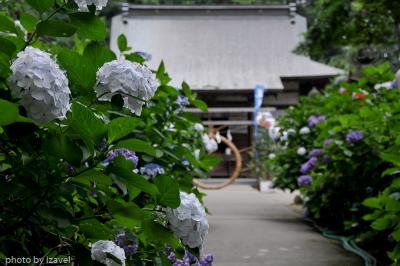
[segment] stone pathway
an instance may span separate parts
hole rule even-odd
[[[213,253],[215,257],[215,266],[259,266],[263,265],[272,266],[363,266],[362,260],[344,250],[338,243],[325,239],[307,223],[302,218],[302,213],[291,206],[294,196],[288,193],[277,191],[270,193],[261,193],[247,185],[233,185],[221,190],[213,191],[206,191],[205,204],[211,213],[209,217],[210,229],[205,248],[206,252]]]

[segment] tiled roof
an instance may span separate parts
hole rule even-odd
[[[305,18],[294,13],[290,6],[257,6],[215,7],[205,6],[201,7],[151,6],[131,6],[127,13],[114,17],[112,21],[111,40],[111,48],[116,51],[116,40],[118,35],[123,33],[127,36],[129,44],[134,50],[145,51],[153,55],[149,65],[155,69],[163,59],[168,71],[173,79],[173,84],[178,86],[184,79],[193,89],[204,90],[214,89],[233,90],[240,90],[253,89],[256,84],[262,84],[271,89],[283,89],[281,77],[300,77],[304,78],[327,77],[338,75],[341,70],[313,61],[304,56],[296,55],[292,52],[301,40],[302,34],[306,29],[306,22]]]

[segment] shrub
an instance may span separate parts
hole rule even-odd
[[[96,15],[95,9],[101,9],[107,1],[27,1],[29,13],[22,13],[19,18],[21,27],[6,15],[0,14],[0,218],[0,258],[2,263],[11,257],[40,258],[45,257],[56,258],[71,257],[77,265],[94,265],[99,262],[109,265],[132,264],[141,265],[170,263],[164,249],[170,247],[180,256],[186,249],[199,257],[199,249],[185,246],[170,229],[165,217],[165,209],[180,207],[180,192],[192,193],[201,201],[203,195],[192,184],[192,177],[205,177],[217,160],[206,153],[202,141],[202,133],[194,129],[195,124],[201,123],[198,117],[184,111],[184,107],[175,100],[184,98],[188,102],[206,111],[206,104],[198,99],[185,82],[180,91],[168,85],[170,79],[162,62],[157,71],[150,71],[139,54],[131,52],[123,35],[117,39],[122,59],[116,60],[116,55],[103,43],[107,33],[103,19]],[[105,70],[112,62],[123,62],[123,72],[115,72],[116,68]],[[63,39],[74,36],[73,42]],[[199,156],[194,156],[195,149]]]

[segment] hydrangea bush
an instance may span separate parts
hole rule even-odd
[[[123,35],[118,38],[119,58],[105,45],[106,29],[104,20],[95,14],[107,4],[106,0],[75,1],[69,0],[45,0],[41,1],[26,1],[25,8],[30,13],[21,13],[15,19],[0,13],[0,236],[0,261],[2,265],[9,257],[40,258],[44,257],[59,258],[70,257],[76,265],[172,265],[164,251],[168,247],[179,256],[186,250],[196,257],[195,262],[206,261],[210,266],[213,260],[199,255],[209,226],[201,203],[203,196],[192,183],[192,178],[204,178],[218,160],[207,152],[202,139],[204,129],[198,117],[184,111],[184,105],[193,105],[203,110],[208,108],[184,82],[179,89],[168,86],[170,79],[163,64],[155,71],[149,69],[140,54],[131,52]],[[177,234],[166,214],[188,208],[194,211],[191,216],[197,227],[187,227],[184,235]],[[190,195],[190,202],[181,199],[181,195]]]
[[[397,178],[399,173],[400,93],[397,88],[388,88],[376,85],[395,78],[389,66],[385,64],[375,67],[368,67],[363,70],[364,75],[356,82],[328,86],[322,95],[302,99],[299,106],[290,109],[277,121],[282,131],[294,128],[297,132],[279,143],[286,149],[280,149],[273,160],[264,158],[272,164],[275,186],[283,189],[300,190],[306,208],[307,216],[317,222],[321,227],[343,235],[353,235],[358,243],[376,255],[383,265],[397,265],[400,258],[399,182]],[[308,151],[306,157],[304,151]]]

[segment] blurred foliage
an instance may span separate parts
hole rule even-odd
[[[396,264],[400,257],[400,239],[399,235],[400,223],[400,193],[398,176],[400,172],[399,152],[400,148],[400,91],[395,87],[391,89],[376,84],[395,78],[388,64],[363,68],[363,76],[355,82],[329,86],[322,94],[312,97],[302,98],[299,106],[289,109],[278,121],[282,131],[294,130],[298,133],[290,135],[287,141],[281,141],[281,146],[287,147],[278,151],[272,163],[276,187],[293,190],[299,189],[303,197],[310,218],[314,219],[322,228],[335,231],[339,234],[355,235],[357,241],[380,259],[383,265]],[[298,177],[302,175],[300,167],[310,159],[312,149],[322,149],[324,156],[328,156],[330,160],[324,160],[320,156],[315,166],[307,174],[313,178],[310,185],[298,185]],[[362,131],[363,139],[357,142],[352,142],[347,139],[347,134],[352,131]],[[314,126],[309,126],[309,118],[314,115],[324,115],[326,120]],[[305,147],[309,153],[304,156],[295,153],[299,147]],[[301,127],[310,127],[310,134],[300,134]],[[327,139],[331,139],[330,144],[324,144]]]
[[[308,18],[308,31],[305,36],[305,41],[298,47],[297,51],[308,54],[314,59],[354,71],[353,67],[363,64],[378,63],[384,61],[390,61],[393,66],[399,67],[400,37],[400,2],[389,0],[317,0],[311,1],[300,10]]]

